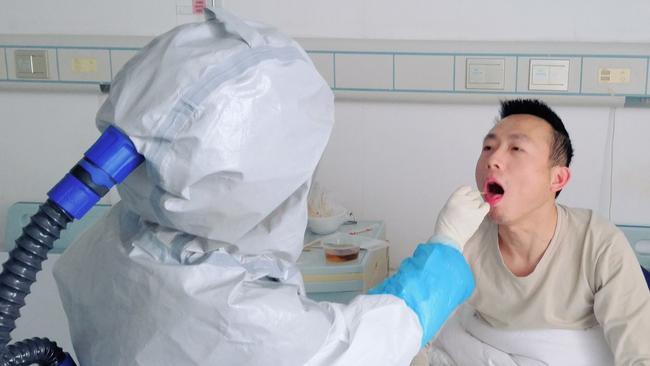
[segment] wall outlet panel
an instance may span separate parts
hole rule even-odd
[[[510,97],[533,96],[580,104],[593,104],[622,105],[626,98],[644,98],[650,96],[647,83],[650,54],[650,44],[519,42],[472,42],[324,39],[297,39],[311,58],[316,68],[339,98],[385,99],[390,100],[421,101],[489,102]],[[37,88],[45,84],[73,84],[104,85],[113,79],[126,62],[150,41],[152,37],[83,36],[54,36],[46,35],[14,36],[0,35],[0,86],[22,84]],[[15,50],[40,50],[47,53],[47,80],[25,80],[17,77]]]

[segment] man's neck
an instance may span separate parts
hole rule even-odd
[[[513,274],[517,276],[525,276],[533,272],[536,266],[543,256],[554,235],[557,222],[557,208],[554,200],[532,211],[524,217],[516,222],[512,223],[499,225],[499,247],[505,263]]]

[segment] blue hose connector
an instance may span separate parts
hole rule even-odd
[[[120,183],[136,168],[141,164],[144,159],[137,151],[130,139],[117,128],[109,126],[85,154],[83,159],[55,186],[48,193],[48,197],[55,202],[72,217],[79,220],[88,211],[116,184]]]
[[[49,198],[30,219],[30,223],[23,229],[23,234],[16,241],[16,246],[9,254],[9,259],[3,264],[0,276],[0,360],[2,365],[43,365],[76,366],[72,358],[53,342],[45,338],[35,338],[9,345],[11,331],[15,328],[15,322],[20,315],[20,308],[25,305],[25,298],[30,292],[31,285],[35,282],[37,273],[41,270],[43,261],[47,259],[47,253],[53,246],[53,242],[59,238],[61,232],[74,218],[79,219],[103,196],[116,184],[121,182],[144,160],[128,137],[114,127],[109,127],[86,153],[79,163],[55,186],[48,193]]]
[[[144,157],[138,153],[134,145],[129,138],[115,127],[109,126],[100,137],[96,143],[84,154],[86,159],[100,169],[108,174],[115,184],[120,183],[144,160]]]

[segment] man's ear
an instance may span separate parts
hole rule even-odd
[[[552,180],[551,183],[551,188],[553,192],[557,192],[563,189],[568,183],[571,177],[571,172],[568,167],[560,166],[554,166],[551,171],[551,176]]]

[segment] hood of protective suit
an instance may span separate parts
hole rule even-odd
[[[307,196],[313,172],[327,143],[333,123],[333,94],[299,45],[272,29],[239,20],[222,9],[206,12],[207,22],[184,25],[156,38],[124,66],[112,83],[110,95],[98,113],[97,124],[101,131],[111,124],[127,133],[146,162],[132,173],[119,188],[122,201],[144,221],[206,239],[204,250],[226,247],[228,252],[248,255],[273,254],[295,261],[301,250],[307,218]]]

